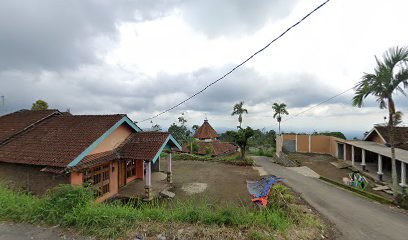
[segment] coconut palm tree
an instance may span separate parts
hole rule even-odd
[[[281,119],[282,119],[281,115],[287,115],[289,114],[287,110],[286,109],[287,105],[284,103],[279,103],[281,104],[275,103],[272,106],[272,108],[275,112],[273,116],[273,118],[276,118],[278,122],[279,128],[279,136],[280,134],[280,127]]]
[[[244,101],[242,101],[234,105],[232,114],[231,114],[232,116],[237,115],[238,115],[238,119],[240,126],[239,124],[239,128],[241,128],[242,122],[242,114],[246,113],[247,115],[248,113],[247,109],[243,108]]]
[[[396,110],[393,94],[399,92],[405,95],[404,88],[408,87],[408,47],[394,47],[396,48],[391,48],[383,55],[383,59],[382,61],[375,56],[377,66],[375,68],[373,73],[365,73],[362,78],[362,79],[355,87],[355,95],[352,102],[353,106],[362,107],[363,105],[363,101],[367,96],[372,95],[375,97],[381,109],[388,108],[389,115],[388,120],[389,136],[391,148],[392,178],[394,194],[395,198],[398,194],[398,182],[396,168],[394,141],[394,131],[395,121],[398,121],[400,114]]]

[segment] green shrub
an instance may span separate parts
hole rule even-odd
[[[40,205],[38,209],[38,214],[42,220],[51,223],[60,223],[63,219],[64,215],[71,212],[76,208],[82,208],[94,201],[94,189],[90,187],[75,186],[69,185],[61,185],[57,187],[52,189],[47,192],[42,200]]]
[[[63,185],[51,190],[41,199],[22,192],[15,192],[0,184],[0,220],[10,220],[18,222],[25,222],[57,224],[67,227],[72,227],[82,233],[89,234],[101,238],[115,238],[124,237],[138,224],[142,221],[169,222],[183,222],[187,223],[237,227],[246,229],[255,228],[277,230],[283,232],[292,226],[303,221],[302,214],[294,208],[289,208],[288,204],[293,201],[293,197],[290,193],[289,189],[282,185],[277,185],[272,188],[269,207],[262,210],[250,210],[244,207],[219,205],[210,205],[204,200],[192,198],[186,201],[157,201],[149,202],[135,201],[125,204],[115,201],[109,204],[100,204],[95,202],[92,189],[86,187]],[[256,233],[251,233],[252,239],[258,239]],[[307,219],[312,224],[316,223],[313,219]]]

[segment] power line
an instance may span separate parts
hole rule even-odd
[[[281,123],[286,122],[306,112],[311,110],[312,109],[317,107],[335,98],[346,93],[351,90],[355,88],[353,87],[352,87],[348,89],[327,99],[307,109],[290,117],[283,121],[281,121],[283,122]]]
[[[291,30],[291,29],[295,27],[301,23],[311,15],[329,2],[331,0],[327,0],[321,4],[304,16],[304,17],[288,28],[278,36],[271,41],[265,46],[256,52],[239,64],[237,65],[228,72],[221,77],[209,84],[205,87],[199,91],[195,93],[186,99],[175,105],[151,117],[144,119],[143,120],[138,122],[139,123],[147,121],[155,118],[176,108],[190,100],[203,92],[213,85],[224,79],[226,77],[239,68],[254,57],[265,50],[266,49],[273,43],[278,40]]]

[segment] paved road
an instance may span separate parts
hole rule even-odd
[[[69,240],[83,240],[92,239],[92,238],[80,236],[80,237],[72,233],[62,231],[59,227],[48,227],[36,226],[31,224],[21,223],[12,223],[0,222],[0,240],[37,240],[35,239],[42,240],[62,240],[60,239]]]
[[[318,211],[333,223],[342,235],[337,239],[358,240],[408,240],[408,214],[403,211],[373,202],[347,191],[341,189],[315,178],[306,177],[296,172],[279,165],[272,163],[268,157],[254,157],[257,164],[263,167],[267,172],[285,178],[284,182],[296,191],[300,193],[305,200]]]

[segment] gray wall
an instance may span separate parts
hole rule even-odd
[[[43,167],[38,166],[34,166],[22,164],[16,164],[4,163],[0,162],[0,180],[6,181],[8,183],[13,187],[20,189],[25,190],[34,194],[43,194],[47,190],[54,187],[58,186],[60,184],[69,184],[70,180],[69,175],[49,173],[40,171]]]

